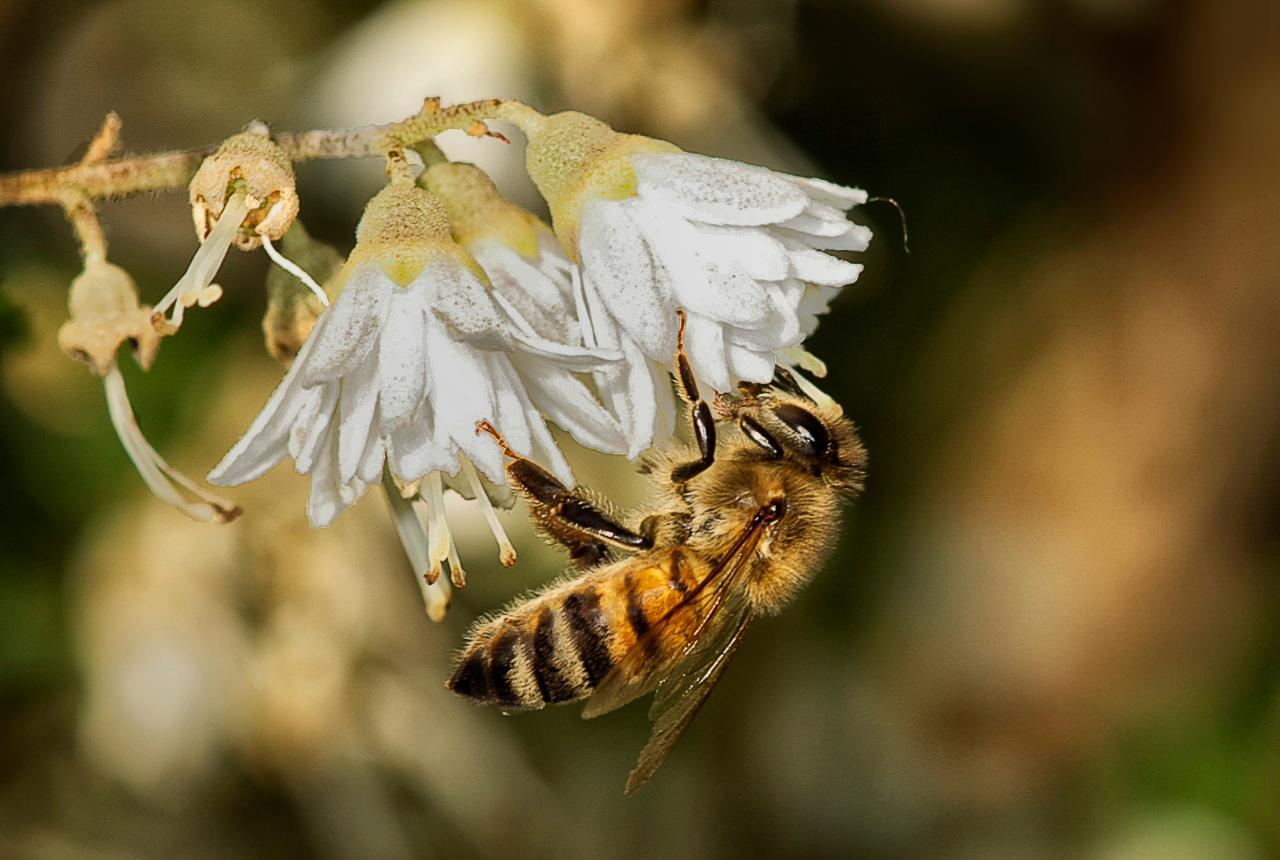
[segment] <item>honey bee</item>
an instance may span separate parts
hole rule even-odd
[[[865,454],[852,423],[835,402],[779,367],[770,385],[744,383],[736,397],[702,401],[683,344],[682,311],[675,387],[691,408],[696,447],[650,457],[641,468],[651,476],[655,503],[622,525],[607,504],[585,489],[570,490],[533,462],[514,454],[486,421],[478,428],[493,435],[511,459],[506,469],[514,487],[529,501],[532,519],[549,540],[564,545],[582,570],[474,626],[447,683],[449,690],[477,702],[520,711],[586,698],[583,718],[596,718],[654,690],[652,734],[627,782],[624,793],[631,794],[654,773],[714,688],[754,616],[777,613],[813,576],[830,553],[838,534],[841,502],[862,490]],[[609,559],[618,550],[636,553],[618,560]]]

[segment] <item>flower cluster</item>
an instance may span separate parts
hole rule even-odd
[[[487,175],[473,165],[448,162],[428,139],[415,144],[424,167],[412,167],[398,138],[385,138],[389,184],[368,203],[346,261],[309,238],[299,223],[291,164],[261,127],[232,138],[207,160],[190,187],[200,248],[183,278],[149,316],[156,332],[132,338],[152,356],[159,336],[178,330],[185,307],[208,305],[222,293],[212,280],[230,245],[264,248],[278,264],[264,328],[271,351],[290,368],[247,432],[207,477],[225,487],[258,478],[286,456],[311,479],[307,513],[313,526],[324,528],[374,484],[381,484],[434,618],[443,610],[448,582],[461,586],[464,575],[443,514],[442,493],[450,487],[481,504],[508,564],[515,559],[493,507],[512,501],[505,484],[503,450],[476,426],[487,421],[516,453],[539,461],[570,487],[573,476],[546,423],[547,417],[587,447],[633,457],[674,431],[676,410],[670,378],[680,309],[687,320],[684,343],[695,372],[708,389],[726,393],[741,381],[768,383],[778,361],[794,364],[832,296],[859,276],[862,267],[828,252],[865,250],[871,233],[847,218],[848,209],[867,200],[863,191],[685,152],[666,142],[619,132],[580,112],[543,115],[520,103],[494,101],[486,117],[512,121],[528,138],[527,169],[553,215],[551,226],[503,198]],[[82,337],[82,351],[108,372],[114,367],[114,340],[107,351]],[[142,311],[122,299],[112,325],[133,330]],[[475,134],[486,131],[478,119],[463,129]]]

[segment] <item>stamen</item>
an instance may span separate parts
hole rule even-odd
[[[265,235],[261,235],[264,249],[273,262],[300,280],[314,293],[324,306],[328,307],[330,303],[327,295],[317,282],[302,268],[281,254],[274,246],[270,238]]]
[[[450,570],[450,578],[454,586],[458,588],[465,587],[465,572],[463,568],[457,551],[456,542],[450,540],[448,558]]]
[[[156,496],[176,507],[186,515],[200,522],[218,521],[229,522],[241,514],[241,509],[232,502],[204,490],[183,474],[169,465],[148,443],[138,425],[128,398],[123,379],[117,367],[113,365],[103,378],[110,417],[124,448],[144,481]],[[180,490],[185,490],[201,501],[190,501]]]
[[[797,384],[806,395],[816,403],[839,407],[835,400],[819,388],[812,381],[808,379],[801,373],[793,371],[792,375]]]
[[[197,249],[187,270],[170,291],[154,308],[153,319],[159,320],[169,308],[174,308],[168,323],[175,329],[181,325],[186,307],[197,303],[200,296],[211,283],[222,263],[236,233],[251,209],[245,193],[236,193],[226,204],[222,213],[202,245]],[[187,295],[193,296],[188,302]]]
[[[800,346],[797,346],[778,350],[779,353],[789,359],[801,368],[819,378],[824,378],[828,372],[826,364],[819,358]]]
[[[422,594],[427,615],[434,621],[438,622],[443,618],[449,601],[448,583],[442,580],[429,581],[430,563],[428,529],[416,512],[412,501],[404,496],[389,469],[384,466],[382,483],[384,492],[400,539],[411,566],[414,578]]]
[[[438,622],[443,619],[450,601],[451,590],[447,579],[441,578],[436,581],[424,587],[424,596],[427,602],[427,614],[432,621]]]
[[[460,457],[461,467],[476,496],[477,501],[480,505],[486,521],[498,544],[500,560],[504,567],[512,567],[516,561],[516,552],[508,537],[486,492],[481,479],[474,465],[466,457]]]
[[[429,543],[429,552],[433,581],[439,577],[442,563],[448,558],[452,541],[445,515],[443,496],[443,483],[438,471],[427,476],[426,481],[428,493],[426,501],[428,511]]]
[[[416,579],[427,572],[429,567],[428,540],[427,530],[417,516],[409,499],[403,497],[392,476],[389,469],[384,466],[382,482],[384,490],[397,532]]]

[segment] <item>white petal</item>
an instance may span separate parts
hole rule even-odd
[[[718,261],[722,268],[734,263],[754,279],[773,281],[784,279],[791,273],[791,261],[781,240],[771,235],[766,228],[721,227],[706,225],[695,225],[700,241],[701,255],[708,259]]]
[[[732,261],[708,257],[704,253],[698,232],[690,224],[659,205],[636,205],[631,212],[653,251],[667,270],[674,287],[676,304],[714,319],[748,327],[758,325],[762,314],[767,311],[765,292],[757,282],[735,266]],[[646,349],[646,354],[656,360],[665,361],[675,346],[673,341],[665,351]],[[665,318],[672,335],[677,325],[673,309]]]
[[[357,468],[355,477],[360,483],[369,484],[377,482],[382,474],[386,451],[386,443],[381,437],[375,434],[371,434]]]
[[[437,446],[451,450],[462,449],[493,481],[503,480],[502,455],[494,442],[486,436],[476,434],[476,423],[483,419],[494,420],[495,410],[493,391],[481,350],[451,340],[445,328],[439,322],[429,321],[426,337],[428,367],[432,377],[432,404],[435,420],[434,439]]]
[[[792,267],[791,275],[803,281],[830,286],[842,286],[855,282],[863,268],[862,264],[848,262],[812,248],[797,240],[790,238],[783,238]]]
[[[338,382],[330,382],[308,389],[312,395],[305,408],[300,412],[289,433],[289,452],[294,461],[294,468],[303,475],[311,470],[315,457],[325,441],[330,424],[338,424],[334,413],[341,386]]]
[[[419,478],[433,471],[455,471],[460,467],[455,448],[440,447],[434,439],[434,419],[431,405],[424,400],[410,425],[393,431],[390,436],[387,454],[392,471],[402,480],[409,481]]]
[[[786,221],[779,222],[778,226],[818,236],[828,237],[844,234],[853,222],[849,221],[844,213],[832,207],[821,203],[811,202],[802,214]]]
[[[803,333],[807,336],[813,333],[818,324],[818,315],[827,313],[830,299],[834,292],[831,288],[822,288],[815,286],[811,286],[806,289],[798,308],[799,319]]]
[[[867,192],[861,189],[843,186],[818,178],[810,178],[781,174],[799,186],[811,199],[837,208],[845,212],[853,206],[865,203],[867,199]]]
[[[833,250],[866,251],[873,233],[866,227],[847,221],[843,225],[806,215],[799,218],[771,228],[778,236],[796,240],[811,248]]]
[[[495,294],[500,295],[510,303],[541,337],[565,343],[575,343],[580,336],[573,315],[569,270],[559,268],[555,262],[543,258],[531,260],[504,243],[492,240],[479,243],[470,249],[490,279]]]
[[[579,444],[607,453],[624,453],[628,450],[627,441],[617,422],[578,378],[549,361],[532,355],[516,352],[510,358],[526,384],[530,397],[534,404],[571,435]]]
[[[493,390],[494,413],[488,417],[513,449],[526,456],[530,456],[533,450],[533,438],[530,417],[521,396],[523,385],[510,366],[510,362],[505,354],[495,352],[484,355]],[[541,417],[535,414],[534,420],[541,423]]]
[[[425,323],[422,308],[416,296],[403,293],[393,298],[392,307],[379,343],[377,362],[377,387],[379,391],[379,428],[385,433],[404,425],[412,419],[425,395],[426,388]]]
[[[532,403],[525,390],[523,382],[505,354],[495,354],[491,360],[495,389],[495,401],[498,405],[501,423],[497,425],[500,432],[507,433],[505,429],[522,422],[530,434],[531,450],[541,451],[543,461],[562,482],[569,486],[573,485],[572,473],[561,452],[551,436],[540,413]],[[512,414],[518,409],[520,415]]]
[[[628,442],[627,454],[632,460],[651,444],[657,407],[653,379],[648,368],[649,362],[638,346],[623,335],[621,344],[624,354],[624,362],[609,371],[595,374],[593,378],[604,402],[617,421]]]
[[[671,288],[626,207],[617,201],[593,201],[582,208],[578,244],[585,278],[591,282],[615,319],[647,354],[656,356],[668,354],[674,349],[675,309]]]
[[[729,348],[729,367],[733,374],[740,379],[760,383],[767,383],[772,379],[774,371],[775,357],[773,352],[758,352],[734,345]]]
[[[621,360],[621,353],[616,350],[601,347],[591,348],[568,346],[539,338],[516,334],[513,338],[516,348],[513,353],[517,351],[540,356],[556,363],[565,369],[575,372],[591,372],[605,368]]]
[[[709,224],[760,225],[780,222],[799,215],[809,202],[807,195],[794,183],[764,168],[727,160],[685,153],[644,153],[631,158],[637,176],[640,196],[660,195],[679,208],[685,216]]]
[[[289,370],[250,427],[215,468],[206,477],[210,483],[219,486],[233,486],[258,478],[268,471],[288,453],[287,442],[292,427],[300,412],[320,395],[303,388],[301,376],[315,341],[315,328],[304,343]]]
[[[314,352],[305,366],[303,384],[308,387],[336,379],[354,369],[374,348],[391,304],[392,291],[400,288],[385,275],[377,264],[370,262],[359,268],[346,283],[336,300],[321,316],[327,320],[320,332]]]
[[[321,444],[321,449],[311,473],[307,506],[308,518],[313,529],[327,527],[349,504],[342,499],[336,469],[336,459],[337,429],[336,424],[330,424]]]
[[[667,446],[675,430],[677,410],[676,401],[672,381],[665,367],[653,361],[648,361],[649,370],[655,396],[656,409],[653,444],[662,447]]]
[[[370,436],[374,431],[374,418],[378,403],[377,372],[377,362],[375,357],[371,357],[341,379],[338,403],[338,455],[339,477],[345,483],[354,477]]]
[[[448,324],[454,336],[488,349],[509,349],[509,337],[512,331],[489,294],[487,286],[471,271],[451,259],[439,258],[428,265],[408,288],[428,301],[427,307]]]
[[[799,303],[786,295],[781,285],[770,284],[768,299],[769,311],[759,328],[748,329],[725,325],[723,330],[726,341],[757,351],[767,351],[795,346],[802,338],[798,313],[792,306]]]
[[[721,393],[731,390],[732,384],[726,359],[724,338],[721,327],[716,323],[698,314],[690,313],[687,318],[685,334],[685,345],[688,356],[700,385],[705,385]]]
[[[791,311],[795,312],[808,285],[804,282],[795,278],[789,278],[776,283],[777,288],[783,298],[784,306]]]

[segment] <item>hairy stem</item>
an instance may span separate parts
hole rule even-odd
[[[111,113],[92,143],[84,159],[70,166],[0,174],[0,206],[61,203],[89,249],[75,217],[95,200],[185,188],[203,160],[218,149],[214,146],[109,159],[105,157],[116,147],[119,119]],[[416,115],[396,123],[352,129],[318,130],[273,135],[275,142],[294,162],[322,158],[346,158],[383,156],[391,149],[415,146],[446,130],[460,129],[474,136],[492,135],[483,123],[498,116],[507,100],[493,99],[443,107],[432,97]]]

